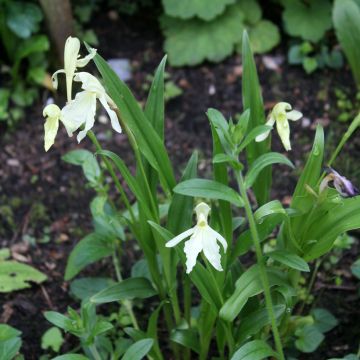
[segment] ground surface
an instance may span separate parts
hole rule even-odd
[[[42,99],[29,111],[25,120],[14,133],[7,133],[0,138],[0,204],[1,208],[0,247],[11,247],[13,256],[19,260],[28,262],[48,275],[48,281],[41,286],[35,286],[31,289],[0,296],[1,320],[23,331],[23,352],[27,359],[38,359],[41,353],[40,338],[49,325],[41,313],[49,309],[65,311],[67,305],[78,306],[68,293],[69,284],[62,280],[67,257],[74,244],[91,229],[89,204],[94,192],[85,187],[80,169],[64,163],[61,158],[68,150],[79,148],[93,149],[87,139],[77,146],[75,139],[69,139],[62,128],[53,147],[47,154],[43,150],[43,121],[41,114],[43,105],[50,94],[44,94]],[[202,171],[205,175],[210,164],[211,144],[208,124],[205,113],[207,108],[214,107],[223,112],[226,117],[234,116],[241,111],[241,61],[239,56],[235,55],[220,64],[209,64],[189,69],[176,69],[168,68],[172,81],[182,88],[183,94],[166,105],[166,143],[178,174],[195,148],[200,151]],[[346,127],[335,120],[336,110],[333,88],[344,87],[355,91],[348,71],[327,71],[308,76],[300,69],[286,65],[286,61],[276,70],[267,69],[268,61],[284,57],[284,51],[278,48],[269,58],[258,57],[257,61],[266,109],[270,109],[279,100],[287,101],[303,112],[305,119],[293,125],[292,140],[294,151],[289,155],[298,167],[302,165],[306,154],[310,148],[316,122],[321,122],[326,128],[328,145],[332,149]],[[353,246],[351,250],[346,251],[329,276],[320,272],[315,287],[316,305],[327,307],[340,321],[339,326],[328,335],[319,352],[303,359],[324,359],[334,356],[339,357],[357,349],[360,327],[360,313],[355,280],[350,275],[349,267],[356,256],[359,247]],[[143,85],[163,56],[161,37],[155,21],[151,19],[136,22],[132,19],[110,20],[105,13],[97,18],[95,29],[100,42],[99,52],[106,58],[129,58],[133,68],[133,77],[129,84],[140,101],[144,102],[147,96]],[[114,150],[123,156],[124,160],[131,161],[126,141],[122,135],[109,135],[107,125],[96,125],[95,130],[104,147]],[[275,182],[273,196],[287,203],[295,184],[296,174],[275,169]],[[348,147],[337,167],[360,184],[356,163],[360,148],[359,141],[355,139]],[[108,265],[104,262],[86,271],[90,274],[100,275],[107,273]],[[42,239],[48,232],[51,241],[26,245],[23,240]],[[341,275],[345,282],[339,286],[334,284],[335,274]],[[281,151],[281,146],[275,136],[274,148]]]

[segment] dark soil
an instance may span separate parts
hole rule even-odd
[[[79,145],[61,129],[56,140],[55,146],[46,154],[43,149],[43,126],[42,109],[49,94],[45,93],[40,101],[28,110],[27,116],[14,133],[5,133],[0,140],[0,207],[7,206],[11,209],[8,218],[0,212],[0,247],[11,247],[13,258],[31,264],[48,275],[48,280],[41,286],[34,286],[30,289],[0,296],[1,315],[0,320],[22,330],[23,345],[22,349],[26,359],[38,359],[43,352],[40,347],[41,336],[51,325],[44,319],[42,312],[50,309],[65,312],[67,305],[79,307],[69,294],[69,284],[63,280],[64,269],[69,252],[81,237],[91,231],[90,201],[94,194],[93,190],[85,187],[81,170],[62,161],[60,157],[70,150],[78,148],[93,149],[87,138]],[[178,175],[194,149],[200,150],[202,174],[206,176],[211,162],[211,136],[205,112],[209,107],[218,108],[227,117],[234,116],[242,110],[241,99],[241,59],[237,54],[220,64],[206,64],[193,68],[174,69],[167,67],[172,79],[184,92],[181,96],[170,101],[166,107],[166,144]],[[355,89],[349,71],[324,71],[308,76],[299,68],[287,66],[286,61],[275,71],[265,68],[266,58],[258,56],[257,61],[266,109],[270,109],[278,100],[287,101],[303,112],[305,119],[294,124],[292,136],[293,151],[287,155],[301,168],[307,153],[310,149],[316,123],[322,123],[327,129],[328,149],[332,149],[347,127],[335,121],[337,114],[333,90],[338,87],[347,87],[354,94]],[[147,99],[144,87],[148,75],[152,74],[163,56],[161,36],[155,18],[144,19],[122,18],[111,20],[106,14],[98,15],[94,26],[100,42],[99,52],[106,58],[130,58],[133,69],[133,77],[129,84],[137,98],[143,103]],[[360,331],[360,312],[358,305],[357,283],[350,275],[349,267],[358,254],[358,245],[345,252],[333,271],[341,274],[344,281],[341,286],[335,286],[333,278],[320,271],[315,287],[316,305],[329,309],[339,320],[339,326],[330,333],[317,353],[302,357],[302,359],[324,359],[343,356],[350,352],[356,352]],[[95,130],[104,147],[116,151],[129,163],[131,158],[125,136],[113,133],[109,136],[108,126],[97,124]],[[274,168],[274,195],[288,205],[297,175],[285,169]],[[359,140],[354,139],[351,144],[346,146],[344,160],[337,164],[339,169],[360,184],[360,180],[355,161],[359,155]],[[108,273],[107,261],[89,268],[86,273],[100,276]],[[48,227],[50,232],[50,242],[28,245],[23,241],[31,236],[38,240],[43,238]],[[279,48],[269,56],[284,57],[285,51]],[[273,146],[275,150],[283,151],[275,134]],[[62,350],[67,351],[75,344],[68,335],[69,340]],[[128,257],[134,257],[129,251]]]

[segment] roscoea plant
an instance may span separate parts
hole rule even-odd
[[[266,123],[257,73],[248,38],[244,32],[242,49],[243,63],[243,112],[237,122],[227,121],[218,110],[208,109],[213,144],[212,179],[202,179],[197,177],[198,155],[194,152],[177,182],[164,141],[164,58],[156,71],[146,104],[143,110],[128,88],[95,50],[89,48],[89,55],[83,59],[94,61],[101,75],[100,81],[87,72],[76,73],[76,68],[85,65],[77,60],[79,51],[76,40],[68,40],[64,57],[71,57],[65,68],[68,93],[68,103],[61,109],[53,104],[45,108],[45,145],[46,151],[54,142],[59,120],[63,122],[69,134],[79,130],[78,141],[87,135],[95,146],[97,158],[85,150],[75,150],[64,156],[65,161],[82,166],[87,180],[98,193],[91,205],[95,231],[81,240],[71,252],[66,268],[65,280],[71,281],[71,290],[82,302],[80,314],[70,308],[67,316],[54,312],[46,312],[45,316],[52,323],[78,337],[84,354],[91,359],[140,359],[145,355],[152,359],[263,359],[271,357],[283,360],[288,351],[313,352],[324,338],[324,333],[336,325],[336,319],[324,309],[315,309],[309,314],[303,314],[304,307],[299,299],[301,273],[310,271],[313,261],[330,251],[337,237],[347,231],[360,227],[360,199],[354,186],[334,170],[323,171],[324,164],[332,167],[341,148],[360,124],[360,115],[355,119],[328,162],[324,158],[324,131],[318,124],[313,147],[295,188],[290,206],[286,208],[277,199],[270,199],[273,165],[280,164],[294,168],[289,151],[286,155],[271,151],[270,131],[275,124],[286,151],[291,150],[289,120],[297,120],[303,115],[284,101],[274,106]],[[136,160],[136,174],[132,173],[119,154],[103,150],[93,131],[97,98],[110,116],[112,128],[127,137]],[[73,279],[87,266],[106,257],[111,257],[117,279],[91,278]],[[128,239],[135,240],[144,255],[132,267],[130,276],[124,279],[123,248]],[[120,203],[109,195],[109,186],[104,183],[103,173],[109,173],[120,196]],[[72,98],[70,81],[81,81],[83,90]],[[96,315],[96,305],[112,303],[107,309],[112,315]],[[255,264],[241,257],[255,249]],[[141,299],[149,298],[140,313]],[[196,213],[196,225],[192,228],[194,208]],[[308,333],[313,341],[307,344]]]

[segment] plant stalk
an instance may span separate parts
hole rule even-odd
[[[245,184],[242,175],[241,171],[239,172],[235,171],[235,174],[241,196],[243,197],[245,211],[249,222],[250,231],[253,239],[259,270],[261,280],[264,288],[265,300],[267,310],[271,323],[272,331],[275,343],[275,346],[281,360],[285,360],[282,344],[279,332],[277,326],[276,319],[273,307],[269,283],[269,281],[264,263],[264,259],[261,248],[260,241],[255,219],[246,190]]]

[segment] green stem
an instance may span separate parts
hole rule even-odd
[[[253,239],[259,270],[261,280],[264,288],[265,300],[267,310],[271,323],[273,336],[274,338],[276,349],[278,353],[281,360],[285,360],[282,344],[276,321],[276,319],[273,307],[269,283],[269,281],[266,270],[262,253],[259,236],[254,216],[246,190],[245,184],[241,172],[235,172],[236,179],[238,184],[239,190],[244,202],[245,211],[249,222],[250,231]]]
[[[123,300],[122,303],[126,309],[127,312],[135,329],[139,330],[138,322],[134,313],[133,310],[132,302],[129,300]],[[121,274],[119,260],[117,256],[116,251],[114,251],[113,254],[113,262],[117,279],[119,283],[123,281],[122,275]]]
[[[104,156],[102,157],[106,167],[114,182],[116,187],[119,192],[123,202],[124,202],[125,206],[129,213],[133,224],[135,224],[136,220],[134,213],[129,201],[123,188],[117,176],[116,175],[112,165],[110,161]],[[96,137],[94,133],[90,130],[87,134],[90,139],[93,143],[94,144],[97,151],[101,151],[103,149],[102,148]]]
[[[188,324],[189,328],[191,327],[191,285],[189,276],[184,273],[183,276],[183,288],[184,294],[183,292],[184,302],[184,315],[185,319]]]

